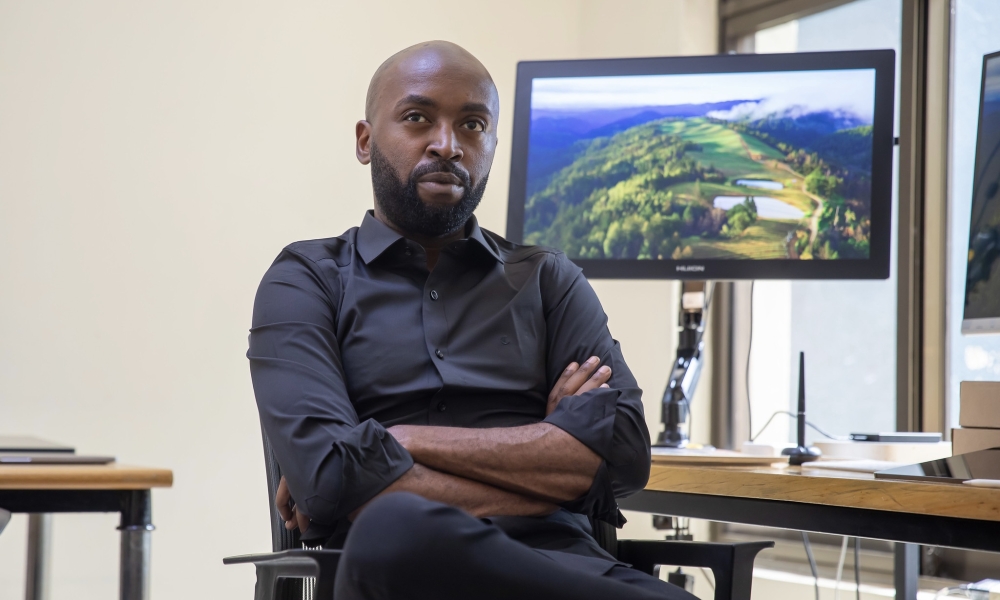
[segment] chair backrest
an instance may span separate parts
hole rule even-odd
[[[298,530],[289,530],[285,528],[284,523],[277,511],[275,501],[277,489],[281,478],[281,471],[266,433],[262,429],[262,433],[269,503],[271,536],[272,542],[272,551],[275,552],[302,547]]]
[[[267,436],[262,427],[262,435],[268,494],[272,548],[272,552],[302,548],[298,530],[289,530],[285,528],[284,523],[277,511],[275,501],[277,489],[281,478],[281,470]],[[312,600],[314,580],[305,581],[301,579],[280,579],[274,596],[275,600]]]
[[[590,521],[593,538],[597,541],[598,545],[616,559],[618,558],[618,548],[617,531],[614,526],[604,521],[593,518]]]

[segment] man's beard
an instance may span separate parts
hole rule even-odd
[[[449,161],[423,165],[413,171],[406,182],[400,180],[394,168],[373,143],[371,149],[371,171],[375,201],[381,211],[392,224],[407,232],[436,237],[452,233],[465,225],[482,199],[487,182],[488,175],[473,188],[468,174]],[[444,207],[428,206],[420,199],[417,188],[418,178],[436,172],[450,173],[459,178],[464,191],[461,199],[456,205]]]

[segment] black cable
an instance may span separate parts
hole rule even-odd
[[[753,339],[753,311],[754,289],[755,281],[752,280],[750,290],[750,301],[749,338],[746,362],[745,379],[745,390],[747,399],[748,415],[748,435],[753,436],[752,417],[752,406],[750,392],[750,369]],[[750,439],[751,443],[756,438],[752,437]]]
[[[860,600],[860,568],[859,564],[860,550],[860,538],[855,537],[854,546],[854,571],[856,586],[856,600]]]
[[[787,411],[777,411],[772,414],[765,424],[757,433],[750,438],[750,441],[753,442],[764,432],[771,423],[775,417],[782,413],[792,414]]]
[[[850,438],[847,436],[835,436],[827,433],[811,422],[806,420],[806,425],[811,428],[825,437],[829,439],[841,441],[848,441]],[[793,415],[789,412],[788,414],[797,418],[797,415]]]
[[[783,414],[797,419],[797,414],[789,411],[779,410],[772,414],[771,416],[762,428],[749,440],[752,442],[763,433],[777,415]],[[808,420],[805,424],[810,427],[825,437],[831,439],[841,441],[847,441],[850,439],[845,436],[835,436],[827,433]]]
[[[818,571],[815,559],[813,555],[807,533],[803,530],[801,533],[804,546],[807,556],[811,571],[814,577],[815,595],[816,600],[819,600],[819,582]]]

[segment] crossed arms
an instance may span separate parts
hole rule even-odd
[[[544,515],[555,511],[558,503],[577,499],[589,490],[601,461],[599,456],[571,435],[553,425],[544,422],[518,427],[482,429],[404,425],[391,426],[388,431],[413,457],[414,465],[380,494],[405,491],[460,508],[475,516],[515,515],[520,516]],[[599,357],[592,357],[582,364],[572,363],[565,369],[549,394],[546,410],[547,417],[565,396],[579,396],[593,389],[608,387],[611,371],[608,366],[600,367]],[[299,528],[304,533],[308,528],[310,518],[293,503],[286,483],[283,477],[274,501],[287,529]],[[351,521],[366,507],[367,503],[350,514]]]
[[[428,382],[409,383],[404,377],[423,377],[423,364],[407,354],[423,352],[423,331],[406,345],[386,346],[392,358],[364,359],[357,351],[358,340],[398,334],[390,330],[369,329],[359,338],[356,304],[345,307],[343,282],[351,261],[322,259],[320,241],[298,244],[282,253],[262,280],[255,303],[248,355],[261,421],[287,482],[281,486],[280,511],[293,527],[298,512],[311,540],[345,532],[343,526],[379,494],[404,489],[463,508],[474,515],[544,515],[560,506],[614,523],[621,522],[615,499],[643,488],[649,473],[649,437],[642,410],[641,393],[607,327],[607,319],[593,290],[577,268],[562,256],[550,256],[530,275],[546,285],[524,295],[543,294],[532,318],[539,318],[526,350],[533,360],[488,373],[475,384],[487,394],[482,405],[487,410],[521,410],[514,418],[524,424],[536,408],[527,404],[547,400],[544,419],[522,426],[503,426],[503,419],[488,415],[492,428],[411,426],[386,427],[369,415],[379,411],[397,420],[418,406],[393,404],[399,396]],[[367,324],[395,319],[395,313],[370,314],[388,301],[365,305]],[[601,360],[577,366],[570,361],[596,355]],[[378,389],[382,395],[352,398],[352,393]],[[461,376],[476,377],[449,368],[456,389]],[[492,289],[508,290],[509,281],[499,280]],[[396,371],[384,374],[386,361],[395,361]],[[548,398],[541,394],[542,385],[553,386]],[[465,331],[465,341],[483,339]],[[458,403],[455,410],[472,407],[475,403]],[[401,293],[399,301],[404,306],[409,297]],[[297,511],[288,506],[294,496]]]

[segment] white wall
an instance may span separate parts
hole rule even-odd
[[[353,159],[353,131],[371,72],[390,53],[421,40],[443,38],[465,45],[490,68],[501,92],[503,133],[489,188],[479,214],[485,227],[504,232],[515,63],[522,59],[700,53],[715,51],[715,3],[708,0],[509,0],[489,2],[271,2],[182,0],[145,2],[0,0],[0,433],[30,433],[76,445],[83,452],[116,454],[123,463],[170,467],[175,471],[175,487],[154,492],[153,598],[252,597],[252,568],[221,567],[222,556],[269,549],[267,511],[257,419],[244,352],[253,296],[259,278],[282,246],[295,240],[336,235],[358,222],[371,201],[368,171]],[[649,420],[654,427],[672,350],[673,288],[670,283],[596,282],[629,361],[648,394]],[[54,598],[111,598],[117,593],[117,540],[115,515],[60,515],[55,518]],[[25,517],[20,515],[0,538],[0,599],[23,595]]]

